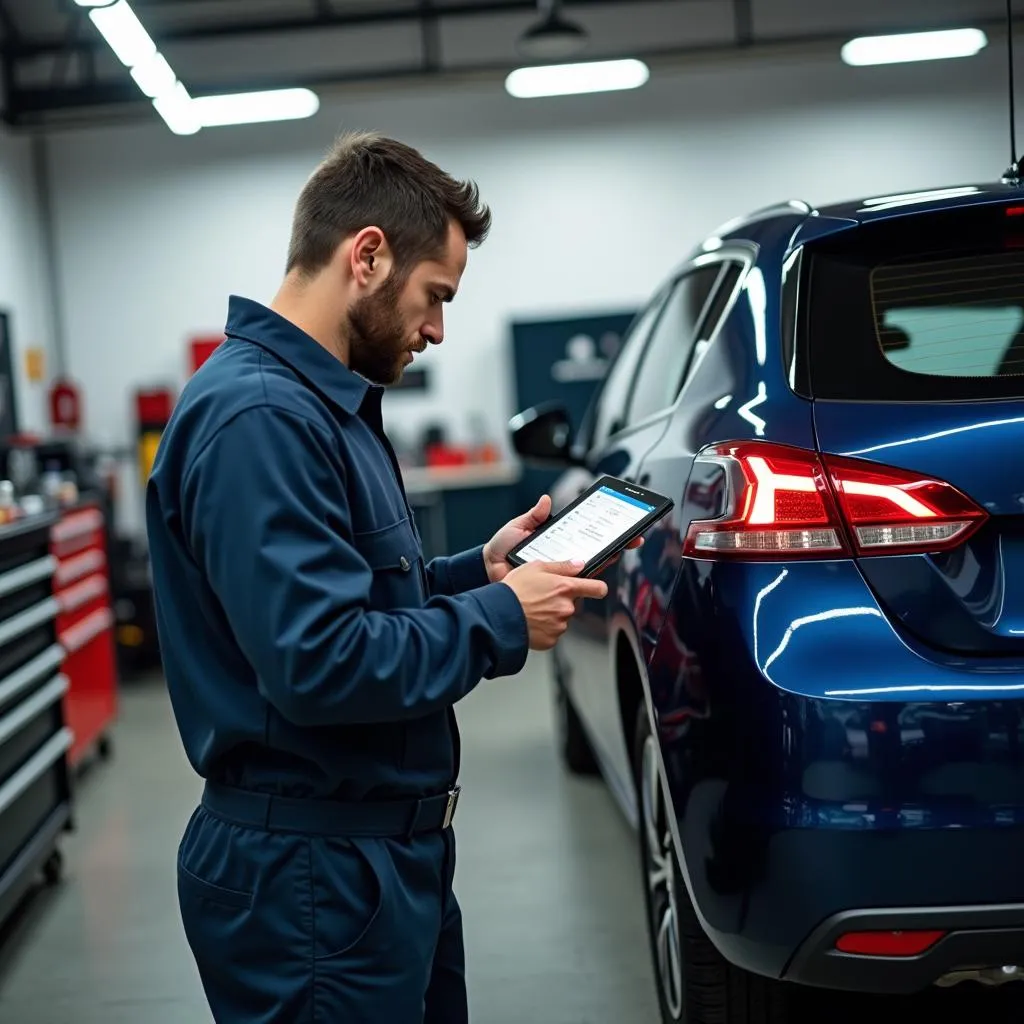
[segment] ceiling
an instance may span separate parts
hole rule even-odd
[[[518,37],[538,20],[539,0],[132,0],[133,8],[192,96],[296,85],[325,88],[346,83],[507,70],[526,62],[515,48]],[[630,56],[667,59],[694,53],[724,54],[772,45],[841,43],[855,34],[971,25],[1000,30],[1005,9],[1003,0],[860,0],[856,4],[827,0],[564,0],[563,15],[587,30],[589,42],[581,58]],[[4,121],[20,128],[154,115],[124,67],[119,64],[82,9],[69,0],[0,0],[0,61]]]

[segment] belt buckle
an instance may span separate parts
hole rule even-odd
[[[461,791],[461,786],[456,786],[448,792],[448,798],[442,825],[442,830],[447,830],[452,824]]]

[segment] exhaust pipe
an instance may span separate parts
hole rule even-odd
[[[936,987],[949,988],[961,983],[973,981],[988,986],[998,986],[1015,981],[1024,981],[1024,966],[1012,965],[1007,965],[1000,967],[970,968],[950,972],[943,976],[935,982]]]

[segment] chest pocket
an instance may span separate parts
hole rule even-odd
[[[354,534],[354,544],[373,572],[373,582],[371,588],[371,600],[373,607],[381,610],[422,606],[426,599],[425,573],[420,543],[411,521],[407,517],[383,529]]]

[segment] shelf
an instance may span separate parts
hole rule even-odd
[[[28,535],[38,530],[48,529],[56,522],[58,517],[56,513],[45,513],[32,516],[10,523],[0,525],[0,546],[13,539]]]
[[[517,483],[522,475],[518,465],[502,462],[445,467],[409,467],[402,470],[403,482],[408,495],[428,494],[438,491],[501,486]]]

